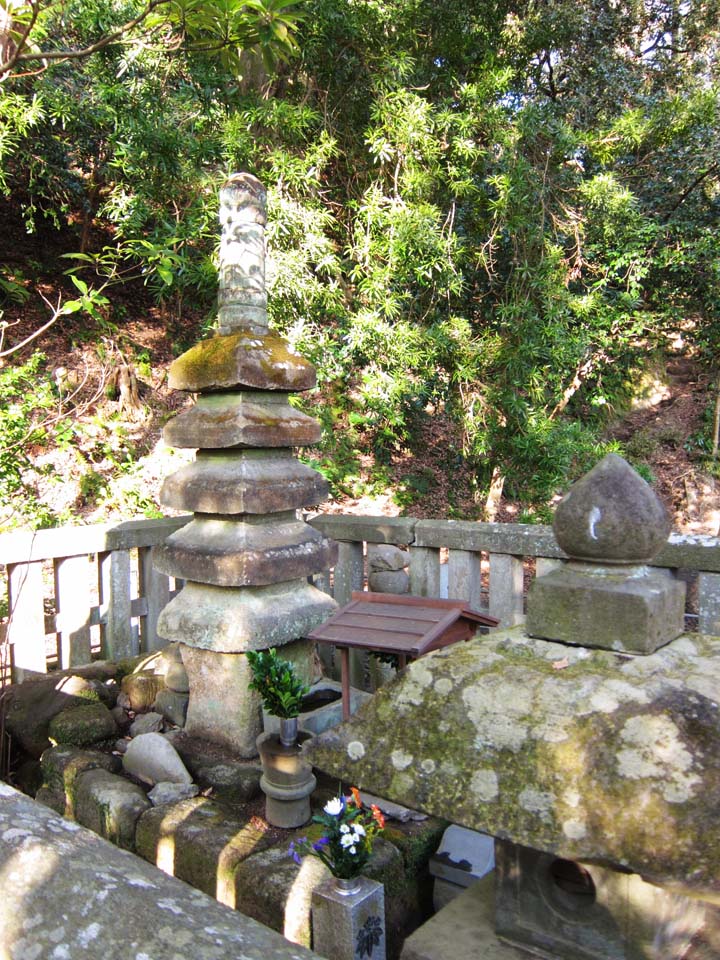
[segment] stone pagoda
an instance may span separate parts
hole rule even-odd
[[[259,696],[247,688],[251,674],[245,651],[284,645],[295,662],[310,661],[309,645],[301,638],[334,612],[335,602],[308,582],[310,577],[335,563],[336,545],[303,521],[296,511],[326,499],[328,486],[320,474],[295,459],[292,448],[316,443],[321,435],[318,422],[289,405],[290,393],[314,388],[316,380],[314,366],[294,353],[283,339],[268,330],[265,278],[266,193],[260,181],[247,174],[235,174],[220,189],[221,230],[218,334],[197,344],[170,365],[169,386],[198,395],[195,404],[168,423],[163,436],[170,446],[198,449],[196,460],[166,480],[159,497],[166,506],[193,512],[194,518],[153,551],[153,563],[159,571],[186,582],[182,590],[165,608],[158,623],[158,633],[168,640],[180,642],[190,690],[186,732],[220,743],[244,758],[256,755],[255,740],[262,728]]]

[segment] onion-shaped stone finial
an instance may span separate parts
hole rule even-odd
[[[670,520],[664,506],[651,488],[623,458],[611,452],[571,487],[556,509],[553,527],[558,544],[572,559],[613,564],[636,564],[650,561],[665,544],[671,528]]]

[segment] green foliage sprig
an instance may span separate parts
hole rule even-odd
[[[272,715],[285,719],[297,717],[302,709],[303,699],[310,690],[296,675],[294,665],[289,661],[280,658],[275,648],[263,651],[248,651],[247,655],[253,674],[249,687],[260,694],[265,708]]]

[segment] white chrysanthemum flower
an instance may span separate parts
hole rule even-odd
[[[360,837],[367,835],[365,829],[361,824],[356,823],[352,825],[356,834]]]
[[[352,835],[348,834],[344,834],[341,838],[340,843],[343,848],[347,848],[353,846],[357,841]]]
[[[337,816],[341,814],[343,810],[343,802],[341,798],[334,798],[325,805],[323,809],[326,814],[333,816]]]
[[[353,855],[355,855],[357,851],[355,846],[351,846],[349,849],[349,852]]]
[[[350,832],[350,827],[346,824],[342,824],[339,829],[341,833],[346,834]]]

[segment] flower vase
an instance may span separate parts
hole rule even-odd
[[[386,952],[384,898],[383,885],[366,877],[358,877],[351,880],[335,878],[326,881],[313,891],[312,904],[313,950],[322,956],[331,957],[335,960],[385,960]]]
[[[293,746],[297,743],[298,729],[298,716],[290,718],[280,718],[280,741],[283,746],[289,747]]]

